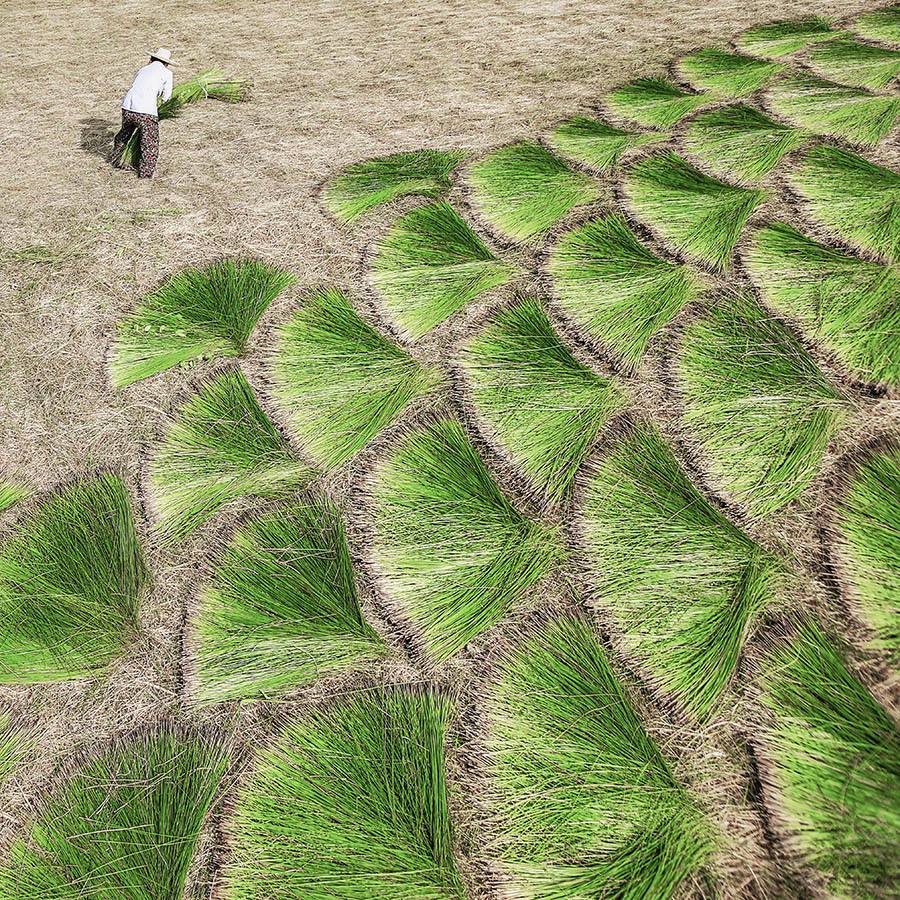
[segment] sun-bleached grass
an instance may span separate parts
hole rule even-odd
[[[556,152],[576,160],[598,172],[606,171],[616,166],[622,155],[630,150],[652,143],[668,140],[670,136],[666,133],[629,131],[617,128],[602,121],[581,116],[575,116],[560,124],[548,138],[548,142]]]
[[[734,53],[716,48],[706,48],[688,54],[680,59],[678,65],[684,77],[695,89],[709,92],[717,97],[728,98],[744,97],[760,89],[785,68],[785,64]]]
[[[0,479],[0,513],[8,509],[30,494],[30,489],[20,484]]]
[[[676,124],[689,114],[712,99],[709,95],[689,93],[675,86],[671,81],[655,78],[639,78],[612,91],[604,97],[606,104],[617,116],[650,128],[665,129]]]
[[[813,67],[827,78],[842,84],[878,90],[885,88],[900,75],[900,50],[879,46],[850,39],[829,42],[814,48],[810,51],[809,57]]]
[[[781,57],[819,42],[831,40],[846,33],[834,30],[825,18],[810,16],[793,20],[788,20],[751,27],[742,33],[735,42],[737,46],[748,53],[762,57]]]
[[[0,783],[24,758],[33,742],[35,735],[35,729],[15,720],[11,715],[0,709]]]
[[[866,13],[856,18],[851,24],[851,29],[861,35],[868,38],[900,44],[900,4],[894,4],[883,8]]]

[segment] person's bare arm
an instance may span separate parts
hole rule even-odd
[[[173,88],[173,74],[169,71],[167,71],[162,93],[162,102],[169,100],[172,94]]]

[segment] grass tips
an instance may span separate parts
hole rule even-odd
[[[645,133],[620,129],[598,120],[580,116],[575,116],[560,124],[549,137],[548,141],[554,150],[600,172],[613,168],[618,162],[623,153],[638,147],[668,139],[669,135],[662,133]]]
[[[900,75],[900,51],[848,39],[833,41],[816,47],[810,53],[810,60],[813,66],[827,78],[843,84],[877,90],[884,89]]]
[[[707,95],[690,93],[682,90],[669,81],[655,78],[639,78],[612,91],[606,97],[606,104],[615,114],[629,121],[633,121],[646,127],[661,129],[669,128],[699,107],[710,101],[711,97]]]
[[[737,40],[737,46],[748,53],[763,57],[781,57],[792,53],[805,47],[841,36],[845,32],[833,31],[828,21],[820,17],[810,16],[805,18],[776,22],[753,27],[743,32]]]
[[[718,97],[729,98],[743,97],[755,92],[785,68],[784,64],[733,53],[714,48],[706,48],[689,54],[681,58],[679,66],[685,78],[695,89],[708,91]]]
[[[17,483],[6,481],[0,478],[0,514],[8,509],[30,494],[30,489]]]

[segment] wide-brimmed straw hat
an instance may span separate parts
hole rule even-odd
[[[172,66],[178,65],[171,59],[171,50],[164,48],[160,48],[157,50],[150,53],[150,58],[153,59],[158,60]]]

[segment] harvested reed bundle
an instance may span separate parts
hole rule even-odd
[[[669,139],[669,134],[656,132],[645,133],[623,130],[598,120],[577,116],[564,122],[555,129],[548,139],[551,146],[558,152],[582,163],[599,172],[613,168],[618,162],[623,153],[638,147]]]
[[[671,127],[692,112],[712,99],[709,95],[688,93],[678,88],[670,81],[653,78],[639,78],[612,91],[606,96],[606,104],[614,113],[626,119],[648,127],[663,129]]]
[[[751,57],[714,48],[706,48],[689,54],[679,60],[679,67],[685,78],[695,89],[708,91],[718,97],[731,98],[743,97],[758,90],[785,68],[785,64]]]
[[[877,90],[887,87],[900,73],[900,51],[848,39],[833,41],[814,48],[810,53],[810,60],[815,68],[828,78],[844,84]]]
[[[0,512],[4,511],[26,497],[30,494],[30,490],[24,486],[16,483],[0,480]]]
[[[866,37],[876,40],[881,40],[900,44],[900,4],[894,4],[859,16],[851,25],[852,30]]]
[[[819,17],[812,16],[804,18],[778,22],[752,27],[741,34],[735,43],[739,48],[757,56],[768,57],[778,57],[787,55],[810,45],[842,36],[847,32],[833,30],[828,21]]]

